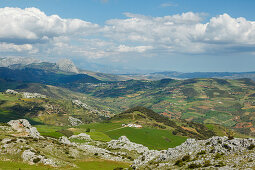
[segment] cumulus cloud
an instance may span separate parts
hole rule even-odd
[[[24,9],[16,8],[11,8],[7,7],[5,8],[0,8],[0,42],[5,42],[17,44],[24,44],[41,43],[46,42],[55,37],[64,35],[77,34],[89,34],[93,30],[99,26],[95,24],[77,19],[63,19],[56,15],[48,16],[43,12],[36,8],[28,8]]]
[[[3,52],[14,52],[12,51],[19,52],[24,52],[35,53],[39,50],[36,49],[30,44],[16,45],[12,43],[11,44],[5,43],[0,43],[0,51]]]
[[[48,16],[43,12],[36,8],[28,8],[24,9],[23,8],[0,8],[0,53],[10,51],[19,53],[22,52],[29,54],[36,54],[39,56],[76,56],[82,58],[109,58],[114,59],[128,56],[130,52],[139,56],[153,56],[176,54],[215,54],[244,52],[254,54],[255,50],[255,22],[242,18],[234,18],[226,14],[213,17],[205,23],[205,14],[189,12],[174,15],[159,17],[153,17],[129,13],[125,13],[126,19],[112,19],[105,22],[105,25],[100,26],[94,23],[89,22],[77,19],[67,19],[54,15]]]
[[[126,13],[127,19],[115,19],[107,21],[105,28],[106,36],[122,42],[129,42],[138,43],[141,45],[148,45],[160,50],[165,52],[186,53],[209,53],[217,51],[224,52],[223,47],[230,50],[224,50],[230,52],[232,48],[242,47],[243,52],[246,49],[252,50],[254,48],[244,48],[244,46],[255,45],[255,22],[246,20],[245,18],[233,18],[227,14],[220,15],[212,18],[207,23],[203,23],[204,14],[189,12],[186,13],[161,17],[150,17]]]

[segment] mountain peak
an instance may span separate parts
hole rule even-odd
[[[68,72],[79,73],[78,69],[77,68],[73,62],[69,59],[64,59],[60,60],[56,63],[60,70]]]

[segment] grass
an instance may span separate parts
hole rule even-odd
[[[17,97],[13,95],[9,95],[1,93],[0,94],[0,100],[12,101],[16,101],[18,98]]]
[[[110,137],[102,132],[91,132],[86,134],[89,134],[92,139],[98,141],[108,142],[112,139]]]
[[[130,128],[126,127],[128,128],[124,128],[111,131],[105,133],[113,139],[117,139],[121,136],[126,136],[133,142],[140,144],[142,144],[150,149],[155,149],[159,150],[171,148],[179,145],[184,142],[187,138],[185,137],[177,136],[173,135],[170,131],[164,130],[155,129],[147,128],[138,129],[134,128]]]
[[[25,170],[43,170],[54,169],[56,170],[56,168],[52,168],[47,166],[39,165],[40,166],[35,165],[31,165],[24,163],[16,161],[15,162],[9,161],[0,161],[0,170],[20,170],[18,169]]]
[[[116,168],[128,168],[129,166],[129,164],[121,162],[110,161],[104,160],[95,160],[91,159],[93,160],[88,160],[80,162],[77,163],[78,167],[79,168],[75,168],[72,170],[86,170],[84,169],[93,170],[101,170],[99,169],[106,170],[112,170]]]
[[[91,128],[89,129],[94,130],[100,132],[104,132],[118,128],[120,128],[122,123],[123,122],[117,122],[115,123],[97,123],[85,124],[78,127],[79,128],[84,130],[84,132],[87,128]]]
[[[65,136],[61,133],[56,131],[63,129],[63,127],[54,126],[48,125],[37,125],[35,126],[42,136],[52,137],[54,138],[58,138],[62,136]]]
[[[76,161],[77,168],[69,168],[65,167],[61,168],[55,168],[48,166],[40,165],[42,164],[36,165],[31,165],[24,163],[16,161],[15,162],[11,161],[0,161],[0,170],[42,170],[86,170],[84,169],[93,170],[97,170],[101,169],[106,170],[112,170],[116,168],[128,168],[129,166],[129,164],[128,163],[118,162],[113,161],[90,159],[92,160],[88,160],[77,162]]]

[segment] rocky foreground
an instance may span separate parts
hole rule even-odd
[[[229,139],[226,137],[215,137],[205,140],[201,140],[189,139],[181,145],[171,149],[159,151],[155,150],[150,150],[143,145],[134,143],[124,136],[121,137],[117,140],[113,140],[109,142],[103,142],[93,141],[90,136],[84,133],[78,135],[74,135],[68,138],[64,136],[58,139],[46,137],[42,137],[35,127],[32,127],[28,121],[24,119],[8,121],[8,125],[4,125],[0,126],[0,160],[12,160],[10,161],[20,160],[32,164],[37,164],[39,163],[56,167],[59,169],[69,166],[70,167],[76,167],[74,159],[75,160],[90,158],[98,158],[108,160],[127,162],[131,164],[131,169],[184,169],[188,168],[193,169],[255,169],[255,139],[238,139],[240,138]],[[74,139],[86,141],[82,143],[74,142]]]

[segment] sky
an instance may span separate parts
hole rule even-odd
[[[103,66],[145,70],[193,72],[212,72],[229,71],[234,72],[255,71],[255,21],[254,14],[255,0],[249,0],[178,0],[68,0],[0,0],[0,56],[33,57],[43,60],[56,61],[63,58],[70,58],[74,63],[85,70],[89,63],[96,63]]]

